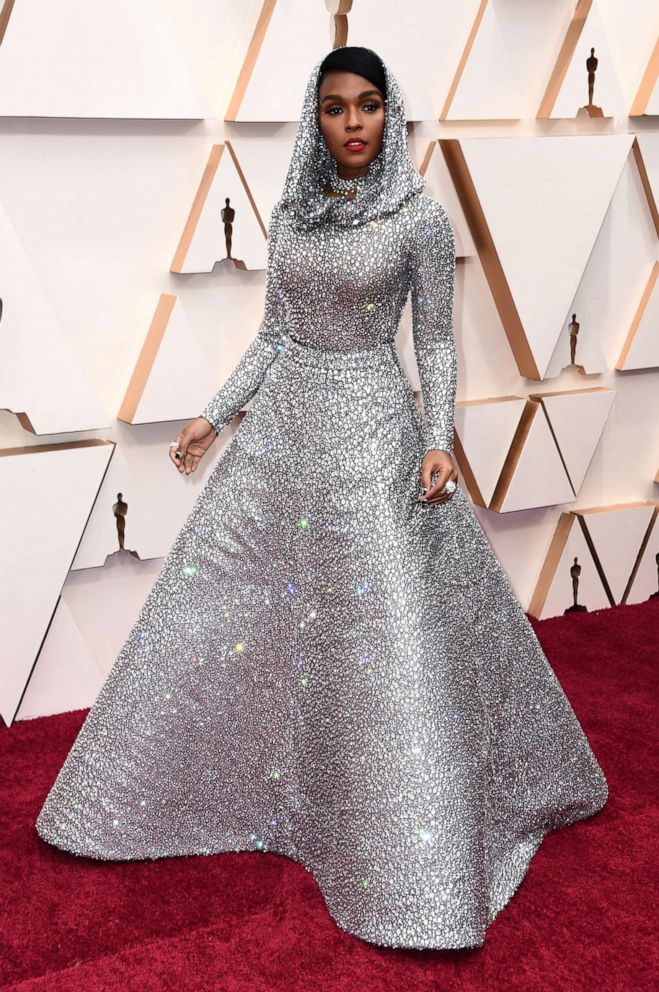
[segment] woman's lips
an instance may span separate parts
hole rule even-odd
[[[359,139],[356,139],[347,143],[343,146],[349,151],[353,151],[355,152],[363,150],[366,146],[366,142]]]

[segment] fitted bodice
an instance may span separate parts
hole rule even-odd
[[[452,322],[455,268],[455,244],[452,228],[443,206],[423,193],[416,193],[394,210],[376,220],[348,226],[326,220],[308,229],[298,229],[282,200],[274,207],[269,226],[267,283],[263,318],[258,332],[235,369],[201,414],[219,432],[254,394],[288,338],[310,347],[335,351],[355,351],[394,341],[406,299],[411,290],[413,342],[423,397],[425,448],[453,451],[453,426],[457,368]]]
[[[280,228],[273,256],[274,273],[280,295],[281,315],[290,337],[310,346],[334,350],[355,350],[394,339],[410,287],[409,264],[413,239],[413,224],[408,216],[409,208],[404,207],[396,214],[348,229],[330,224],[299,232],[284,223]]]

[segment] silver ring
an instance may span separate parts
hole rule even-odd
[[[169,449],[174,448],[178,450],[180,447],[180,443],[175,441],[169,444]]]
[[[448,492],[453,492],[456,488],[456,482],[453,480],[447,480],[444,486],[444,490]]]

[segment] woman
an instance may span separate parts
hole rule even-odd
[[[394,76],[371,49],[344,47],[333,50],[311,73],[283,195],[271,215],[265,312],[260,330],[229,379],[175,442],[181,471],[192,472],[211,442],[252,396],[255,400],[215,467],[177,539],[38,816],[40,837],[75,854],[117,861],[247,849],[283,853],[314,873],[331,915],[342,928],[372,943],[399,947],[452,948],[483,945],[488,925],[513,895],[545,833],[596,813],[607,801],[607,781],[530,625],[460,486],[452,457],[456,363],[451,321],[456,248],[445,208],[422,193],[424,182],[409,158],[403,100]],[[414,345],[422,388],[423,420],[396,356],[394,340],[401,312],[411,290]]]

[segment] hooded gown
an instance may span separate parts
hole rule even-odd
[[[251,850],[286,855],[310,870],[337,925],[368,942],[396,947],[453,948],[483,945],[487,928],[521,883],[545,834],[597,813],[607,800],[608,782],[460,483],[446,504],[420,503],[420,463],[427,449],[453,450],[456,361],[452,323],[456,246],[445,208],[423,192],[425,183],[408,156],[405,107],[395,77],[385,64],[387,91],[382,149],[359,179],[341,180],[317,125],[318,62],[309,79],[283,194],[270,216],[265,307],[261,326],[236,368],[201,413],[219,433],[249,401],[253,401],[205,483],[42,806],[35,826],[42,839],[74,854],[112,861]],[[423,406],[422,415],[393,345],[408,294]],[[355,199],[323,195],[327,183],[337,190],[356,189]]]

